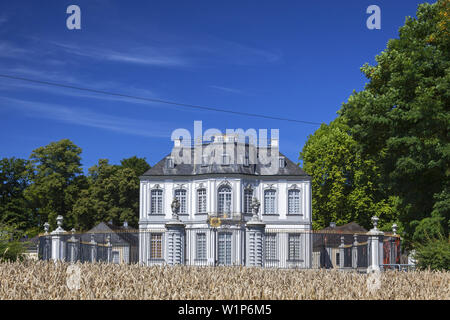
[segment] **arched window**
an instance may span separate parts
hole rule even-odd
[[[150,214],[162,214],[162,209],[163,191],[160,189],[153,189],[155,190],[151,190],[150,197],[151,197],[150,204]]]
[[[296,189],[293,189],[288,191],[288,214],[300,214],[300,190]]]
[[[273,189],[269,189],[264,191],[264,214],[276,214],[276,190]]]
[[[186,211],[186,190],[182,189],[178,189],[176,190],[175,191],[175,197],[180,203],[179,215],[180,214],[184,214],[188,213]]]
[[[206,208],[206,198],[207,200],[206,193],[206,189],[204,188],[202,188],[197,190],[197,213],[201,214],[202,213],[206,213],[207,209]]]
[[[220,214],[227,213],[231,212],[231,193],[232,191],[230,186],[224,185],[226,186],[221,186],[218,191],[218,213]]]

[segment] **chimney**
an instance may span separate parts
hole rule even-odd
[[[126,220],[123,222],[123,226],[126,230],[128,228],[128,224]]]
[[[336,223],[334,222],[330,222],[330,225],[328,225],[332,228],[335,228],[336,227]]]
[[[271,147],[279,147],[279,142],[278,138],[271,138]]]

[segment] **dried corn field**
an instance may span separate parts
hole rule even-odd
[[[239,267],[143,267],[136,265],[94,264],[79,264],[57,263],[41,261],[27,261],[20,263],[0,263],[0,299],[446,299],[450,299],[450,272],[385,272],[380,275],[379,290],[368,290],[368,275],[348,272],[317,270],[283,270]],[[72,269],[79,270],[79,281],[73,281]]]

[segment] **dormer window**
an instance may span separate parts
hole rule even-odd
[[[166,168],[170,169],[174,168],[174,158],[172,157],[167,157],[166,160]]]
[[[286,164],[285,159],[284,157],[279,157],[279,168],[284,168]]]
[[[249,158],[250,157],[246,156],[245,155],[243,165],[245,166],[249,166]]]
[[[202,164],[200,165],[205,166],[209,165],[208,164],[209,157],[206,155],[202,155]]]
[[[214,143],[215,142],[219,142],[219,143],[224,141],[223,136],[222,135],[218,135],[216,136],[215,137]]]
[[[229,165],[230,163],[230,156],[227,154],[223,154],[222,157],[222,165]]]

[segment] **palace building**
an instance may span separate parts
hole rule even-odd
[[[210,143],[187,144],[175,139],[172,152],[140,177],[139,262],[145,265],[161,264],[212,265],[235,265],[310,268],[312,263],[311,216],[311,178],[296,164],[278,151],[279,141],[273,138],[267,146],[262,147],[241,139],[237,136],[216,135]]]

